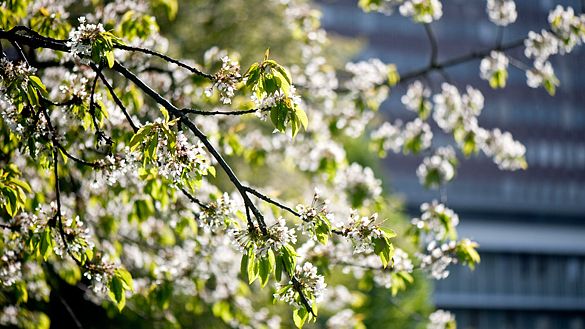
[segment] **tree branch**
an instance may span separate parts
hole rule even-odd
[[[180,110],[146,84],[133,73],[117,62],[116,62],[113,69],[131,81],[156,102],[168,110],[172,114],[180,118],[181,122],[191,130],[194,135],[201,140],[201,141],[226,173],[229,179],[239,192],[244,201],[244,204],[250,208],[256,218],[263,235],[267,235],[267,231],[263,216],[257,208],[252,202],[247,194],[246,190],[233,171],[222,156],[212,144],[204,133],[196,127],[194,123],[186,117],[185,113]]]

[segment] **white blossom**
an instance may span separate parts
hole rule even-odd
[[[480,77],[485,80],[490,81],[495,74],[501,74],[506,72],[508,65],[509,61],[505,54],[501,52],[496,51],[492,51],[489,57],[483,58],[480,64]]]
[[[557,37],[553,34],[543,29],[540,34],[532,31],[529,32],[528,37],[524,42],[525,48],[524,52],[525,56],[529,58],[534,58],[538,62],[542,62],[547,60],[549,56],[557,54],[559,51],[559,41]]]
[[[294,275],[300,287],[300,289],[308,300],[307,302],[311,303],[311,299],[314,298],[316,302],[320,301],[325,291],[327,285],[324,281],[324,277],[318,274],[315,266],[309,262],[305,262],[302,266],[297,265]],[[293,282],[289,281],[285,286],[279,283],[275,284],[277,292],[273,296],[280,300],[296,307],[300,307],[301,306],[299,294],[293,287]]]
[[[345,309],[339,312],[338,312],[328,319],[326,324],[328,329],[355,329],[358,323],[354,311],[350,309]]]
[[[339,229],[343,232],[350,238],[354,246],[354,254],[374,252],[374,239],[383,237],[384,233],[379,227],[379,224],[377,220],[378,214],[376,213],[370,216],[360,216],[356,210],[352,210],[348,221]]]
[[[399,119],[393,124],[386,121],[376,129],[372,132],[370,136],[373,142],[379,144],[384,151],[391,150],[395,153],[399,153],[404,143],[403,135],[401,129],[402,123]]]
[[[412,152],[417,153],[426,149],[430,147],[433,135],[431,131],[430,126],[419,118],[416,119],[407,123],[403,132],[402,137],[404,144],[405,149],[411,144]]]
[[[454,233],[453,229],[459,224],[459,216],[451,209],[446,207],[445,205],[435,200],[430,203],[423,203],[420,208],[422,213],[420,218],[413,218],[411,222],[417,229],[425,232],[427,241],[438,240],[443,241],[453,237]]]
[[[440,245],[435,241],[431,241],[427,246],[425,254],[419,253],[416,254],[421,263],[421,269],[427,273],[432,278],[436,280],[446,279],[450,273],[447,269],[449,265],[457,263],[457,259],[453,255],[454,248],[456,247],[456,242],[454,241],[447,242]]]
[[[78,17],[79,26],[71,30],[69,34],[69,39],[66,45],[71,48],[70,54],[74,57],[79,58],[89,56],[91,55],[92,44],[99,36],[99,34],[106,31],[101,23],[95,24],[88,24],[86,17]],[[88,59],[83,59],[83,63],[89,63]]]
[[[382,191],[381,180],[376,178],[371,168],[367,167],[363,167],[357,163],[352,163],[349,167],[339,171],[335,177],[335,183],[340,189],[345,191],[348,196],[359,198],[360,203],[368,203],[379,197]]]
[[[427,329],[445,329],[454,328],[454,326],[449,324],[455,322],[455,318],[453,314],[448,311],[438,310],[430,314],[429,319],[429,324],[427,325]]]
[[[424,158],[420,166],[418,167],[416,172],[421,184],[431,188],[436,188],[443,184],[452,180],[455,175],[455,166],[457,161],[456,159],[455,152],[451,146],[439,148],[432,156]]]
[[[524,169],[526,166],[526,162],[524,158],[526,150],[525,146],[521,143],[513,139],[512,135],[508,132],[502,132],[498,129],[494,129],[490,133],[483,147],[484,152],[489,156],[493,157],[494,161],[501,170],[511,170]]]
[[[418,115],[424,118],[428,115],[428,113],[431,109],[432,105],[429,99],[431,94],[431,90],[423,85],[419,80],[418,80],[413,83],[409,85],[408,89],[406,94],[402,96],[401,101],[405,106],[409,110],[420,114]]]
[[[437,0],[407,0],[399,7],[400,14],[406,17],[411,17],[415,22],[422,23],[430,23],[437,20],[441,18],[443,14],[442,9],[442,5],[441,1]]]
[[[487,10],[489,17],[490,21],[497,25],[502,26],[506,26],[516,21],[517,17],[516,5],[514,0],[487,0]]]
[[[559,46],[559,50],[561,54],[567,53],[571,52],[575,45],[579,45],[585,41],[585,13],[579,16],[575,15],[573,8],[567,7],[566,9],[559,5],[555,9],[549,13],[548,20],[552,30],[560,39]]]
[[[240,67],[238,62],[229,58],[227,55],[220,58],[222,65],[219,71],[214,76],[214,82],[212,86],[206,89],[205,94],[210,98],[213,94],[213,89],[214,87],[220,92],[220,101],[224,104],[230,104],[237,88],[236,84],[240,82],[242,78],[240,71]]]
[[[546,62],[535,61],[534,66],[532,69],[526,71],[527,85],[532,88],[537,88],[541,86],[551,86],[548,88],[554,88],[559,85],[559,81],[555,74],[552,66],[550,62],[546,61]]]
[[[369,60],[355,63],[347,63],[344,69],[353,74],[352,79],[347,83],[347,87],[352,90],[365,91],[375,87],[384,83],[387,78],[389,70],[387,65],[378,59],[374,58]]]

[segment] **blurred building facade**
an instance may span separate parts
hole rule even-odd
[[[479,79],[479,59],[446,70],[459,89],[468,84],[480,89],[485,95],[486,105],[479,119],[480,125],[486,128],[498,127],[509,131],[527,147],[528,170],[519,172],[502,172],[486,157],[473,157],[462,161],[455,180],[446,189],[447,205],[455,210],[461,218],[460,235],[479,241],[482,264],[473,272],[460,266],[453,266],[449,278],[436,283],[434,297],[437,307],[451,310],[456,314],[459,328],[488,328],[541,329],[554,328],[585,329],[585,50],[582,46],[569,55],[553,57],[552,64],[562,84],[553,98],[543,90],[527,88],[525,73],[510,66],[507,88],[493,91],[486,82]],[[425,66],[429,59],[430,47],[423,26],[415,24],[399,15],[364,14],[352,0],[321,0],[324,27],[331,33],[360,38],[365,42],[365,48],[357,60],[377,57],[387,63],[395,63],[402,73]],[[443,0],[444,19],[431,24],[439,43],[438,61],[495,46],[497,27],[488,21],[483,0]],[[439,198],[439,192],[422,189],[415,172],[422,158],[390,155],[385,163],[390,189],[404,196],[408,212],[414,216],[419,216],[419,204]],[[539,31],[547,26],[547,15],[558,3],[580,9],[580,1],[516,1],[519,15],[517,22],[504,30],[504,43],[524,38],[530,30]],[[400,104],[400,95],[404,94],[406,86],[397,86],[383,107],[384,115],[390,120],[412,120],[413,116]],[[434,93],[440,90],[441,76],[432,74],[428,77]],[[521,49],[508,52],[514,58],[529,64]],[[448,137],[438,135],[435,142],[448,143]]]

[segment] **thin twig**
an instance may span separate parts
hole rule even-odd
[[[430,24],[427,23],[423,24],[425,31],[431,47],[431,52],[429,62],[429,67],[435,67],[437,61],[438,51],[438,46],[436,38],[430,25]]]
[[[461,56],[454,57],[436,64],[435,67],[428,66],[423,68],[411,71],[401,75],[400,78],[400,83],[410,80],[429,73],[434,70],[446,68],[459,65],[473,60],[480,59],[488,55],[495,48],[490,48],[479,51],[472,52]],[[524,39],[519,39],[512,42],[503,45],[500,49],[502,51],[512,50],[513,49],[523,45],[524,43]]]
[[[285,210],[298,217],[300,217],[300,213],[278,201],[271,198],[252,188],[248,186],[245,186],[246,191],[247,191],[266,202],[274,205],[284,210]]]
[[[206,210],[210,209],[208,208],[210,207],[195,197],[184,188],[182,186],[180,189],[187,197],[190,201],[196,204],[200,207]]]
[[[60,301],[64,306],[66,310],[69,314],[73,320],[75,324],[78,329],[83,329],[83,327],[81,323],[78,319],[69,305],[63,297],[58,293],[57,294],[57,295]]]
[[[497,28],[496,43],[495,50],[500,51],[502,46],[504,36],[504,32],[505,30],[504,26],[498,26]]]
[[[0,228],[7,229],[12,231],[16,231],[18,230],[18,226],[11,225],[0,223]]]
[[[129,124],[134,132],[135,134],[138,130],[138,127],[136,125],[133,121],[126,108],[123,104],[119,97],[117,96],[113,87],[107,80],[103,73],[99,70],[94,69],[108,90],[114,101],[121,110],[126,118]],[[96,65],[92,65],[93,68]]]
[[[140,52],[158,57],[168,62],[175,64],[188,70],[195,74],[206,78],[213,81],[214,79],[213,75],[208,74],[203,72],[196,68],[186,64],[180,61],[158,52],[148,49],[130,46],[124,45],[116,45],[113,47],[120,49],[128,51]]]
[[[269,111],[272,107],[266,107],[262,108],[257,108],[245,110],[229,111],[207,111],[185,108],[180,111],[187,113],[192,114],[211,116],[214,115],[242,115],[254,113],[259,112]]]

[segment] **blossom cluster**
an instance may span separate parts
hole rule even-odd
[[[455,239],[455,234],[454,229],[459,223],[459,216],[451,209],[446,207],[445,205],[435,200],[430,203],[424,203],[420,206],[421,214],[420,218],[413,218],[411,222],[418,230],[422,230],[424,233],[428,234],[427,239],[428,241],[437,240],[444,241],[448,239]]]
[[[416,119],[407,123],[403,132],[404,150],[405,152],[409,152],[418,153],[429,148],[431,144],[431,142],[433,135],[430,128],[429,124],[425,122],[419,118]]]
[[[199,215],[199,221],[202,223],[203,227],[211,231],[213,231],[219,228],[225,227],[227,223],[226,223],[234,214],[236,210],[236,202],[230,198],[229,194],[224,193],[218,198],[213,202],[207,204],[205,208],[203,208]]]
[[[425,119],[431,111],[432,105],[429,99],[431,95],[431,90],[423,85],[419,80],[409,85],[408,89],[406,94],[402,96],[401,101],[405,106],[409,110],[419,114],[422,119]]]
[[[577,15],[571,7],[565,8],[559,5],[554,10],[549,13],[548,20],[550,27],[550,31],[543,30],[539,34],[533,31],[529,31],[528,38],[524,41],[526,57],[534,59],[534,66],[526,72],[528,86],[535,88],[543,86],[551,95],[555,93],[555,87],[558,86],[559,82],[548,59],[551,55],[560,54],[566,54],[571,52],[575,46],[582,44],[585,40],[585,14]]]
[[[508,132],[501,132],[499,129],[495,128],[490,133],[484,144],[483,149],[486,155],[493,157],[495,162],[500,169],[509,170],[523,169],[527,166],[524,157],[526,150],[525,146],[519,142],[513,139],[512,135]]]
[[[403,16],[412,18],[416,23],[430,23],[440,19],[443,14],[441,1],[437,0],[384,0],[380,1],[364,1],[359,5],[366,11],[374,10],[389,15],[393,13],[396,8],[399,8],[399,13]]]
[[[19,135],[23,135],[25,131],[25,127],[19,122],[21,118],[18,111],[11,98],[7,97],[7,96],[0,86],[0,115],[3,121],[10,129],[10,130]]]
[[[170,178],[177,182],[185,173],[194,175],[199,175],[206,172],[210,165],[210,161],[207,156],[203,143],[199,141],[193,145],[182,132],[177,132],[174,148],[168,145],[168,139],[164,138],[159,138],[159,143],[161,147],[161,153],[159,161],[159,172],[163,177]]]
[[[371,168],[362,166],[357,163],[353,163],[343,170],[339,171],[335,177],[335,184],[349,196],[353,200],[355,205],[369,204],[382,194],[381,180],[375,177],[373,170]]]
[[[256,107],[260,109],[273,107],[279,103],[284,101],[290,99],[293,106],[297,106],[301,105],[302,101],[300,97],[296,92],[296,89],[294,85],[290,85],[289,93],[285,93],[282,89],[278,89],[270,94],[265,94],[259,97],[255,94],[251,95],[251,99],[254,103]],[[267,112],[257,112],[257,114],[260,118],[265,120],[267,116]]]
[[[347,82],[347,86],[350,90],[365,91],[376,87],[384,83],[388,76],[389,69],[387,65],[378,59],[374,58],[369,60],[355,63],[351,62],[346,64],[345,69],[353,75],[351,80]]]
[[[374,251],[374,239],[380,238],[384,236],[384,232],[379,227],[378,216],[377,212],[370,216],[361,216],[356,210],[352,210],[348,221],[341,226],[340,229],[346,235],[350,238],[354,246],[354,254],[365,253],[370,253]]]
[[[402,147],[404,142],[403,137],[401,126],[402,126],[402,122],[398,120],[395,123],[385,122],[374,130],[372,132],[370,136],[371,139],[374,144],[378,145],[378,150],[381,155],[385,155],[386,150],[391,150],[395,153],[399,153]]]
[[[71,30],[69,34],[69,39],[66,45],[71,48],[70,52],[71,56],[79,58],[91,56],[92,44],[98,37],[102,33],[106,31],[101,23],[93,24],[87,23],[87,18],[83,16],[78,18],[79,24],[77,28]],[[89,63],[87,58],[82,60],[84,63]]]
[[[412,273],[414,269],[414,265],[408,254],[403,250],[399,248],[395,248],[392,260],[393,262],[392,271],[383,271],[379,273],[374,276],[374,282],[378,285],[387,288],[392,288],[395,283],[395,275],[400,272],[402,274],[407,273]]]
[[[456,241],[451,241],[439,244],[434,240],[427,245],[425,253],[418,253],[416,254],[420,261],[421,269],[424,271],[434,279],[440,280],[448,277],[450,273],[447,269],[449,265],[457,263],[457,259],[452,255],[456,246]]]
[[[97,166],[101,169],[94,172],[94,179],[91,185],[92,188],[97,189],[107,185],[110,186],[117,184],[125,185],[124,181],[128,178],[132,177],[136,178],[138,171],[139,162],[137,157],[137,153],[131,152],[127,146],[124,150],[123,154],[117,155],[108,155],[102,159],[97,161]]]
[[[222,64],[220,69],[214,76],[214,82],[212,86],[206,89],[205,94],[210,98],[213,94],[213,89],[214,87],[220,92],[220,101],[224,104],[230,104],[237,88],[237,83],[241,82],[242,78],[240,71],[240,67],[238,62],[231,59],[227,56],[223,56],[221,59]]]
[[[23,87],[21,88],[26,88],[30,76],[36,74],[36,69],[24,61],[13,62],[5,57],[0,57],[0,81],[2,84],[2,88],[5,88],[7,84],[12,84],[17,82]]]
[[[455,328],[455,316],[451,312],[443,310],[437,310],[429,315],[429,324],[427,325],[427,329],[451,329]]]
[[[492,51],[488,57],[483,58],[480,64],[480,77],[485,80],[490,81],[490,85],[493,87],[505,87],[505,79],[509,60],[504,53],[496,51]],[[504,83],[500,83],[499,79],[502,79]],[[496,83],[492,83],[493,80]]]
[[[306,297],[308,296],[307,302],[311,304],[313,300],[317,302],[321,299],[326,289],[327,284],[324,281],[324,276],[317,274],[317,268],[309,262],[305,262],[302,266],[298,265],[295,270],[294,275],[295,278],[298,282],[300,289]],[[297,290],[293,288],[293,282],[289,281],[285,286],[277,282],[276,287],[277,293],[274,294],[274,297],[296,307],[301,307],[300,296]]]
[[[299,225],[301,231],[309,235],[313,240],[318,240],[317,229],[325,222],[326,227],[330,226],[330,223],[333,219],[333,214],[327,208],[328,201],[321,198],[318,191],[315,191],[311,205],[307,206],[300,204],[295,207],[299,215],[299,219],[303,222]]]
[[[437,0],[407,0],[399,7],[400,14],[406,17],[411,17],[415,22],[420,23],[427,23],[427,24],[440,19],[443,14],[442,9],[442,5],[441,1]]]
[[[257,258],[265,258],[270,250],[277,252],[285,245],[296,243],[296,235],[293,228],[288,227],[284,218],[278,217],[275,223],[267,228],[267,235],[265,236],[257,230],[251,230],[247,228],[239,229],[234,229],[231,231],[233,235],[236,247],[247,254],[251,253],[255,254]]]
[[[487,10],[490,21],[499,26],[506,26],[516,21],[517,17],[516,5],[514,0],[488,0],[486,10]]]
[[[461,95],[458,89],[454,86],[444,82],[441,87],[441,93],[434,95],[433,99],[435,105],[433,118],[440,128],[447,132],[453,131],[457,126],[461,125],[465,126],[470,123],[476,121],[476,117],[480,114],[484,104],[484,98],[480,91],[470,86],[466,88],[467,93]]]
[[[416,173],[420,181],[425,187],[436,188],[452,180],[455,175],[455,168],[457,164],[457,160],[455,152],[451,146],[441,147],[435,151],[433,155],[429,157],[425,157],[417,169]]]

